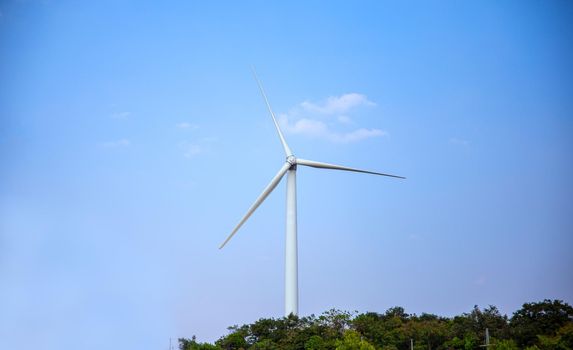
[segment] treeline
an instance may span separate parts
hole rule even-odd
[[[391,308],[382,314],[370,312],[355,315],[351,313],[337,310],[330,310],[319,316],[298,317],[293,315],[278,319],[261,319],[251,324],[229,327],[229,334],[223,336],[213,344],[197,342],[195,335],[191,339],[179,338],[179,349],[184,350],[237,350],[241,349],[262,350],[325,350],[329,349],[344,350],[411,350],[441,350],[452,349],[475,350],[513,350],[517,349],[536,350],[573,350],[573,307],[559,300],[545,300],[537,303],[526,303],[510,317],[501,314],[495,306],[490,306],[482,310],[476,306],[471,312],[450,318],[424,313],[420,315],[408,314],[400,307]],[[486,328],[489,334],[489,343],[486,344]]]

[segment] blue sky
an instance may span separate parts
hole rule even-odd
[[[261,317],[280,317],[283,311],[284,183],[279,186],[223,251],[216,249],[283,163],[282,149],[249,68],[255,65],[290,145],[299,157],[407,176],[404,181],[350,173],[301,168],[298,172],[300,314],[320,313],[331,308],[380,312],[399,304],[408,312],[452,315],[493,304],[509,315],[525,302],[557,297],[573,304],[573,237],[573,39],[573,6],[565,1],[394,2],[390,1],[268,3],[264,2],[36,1],[2,1],[0,9],[0,348],[41,347],[45,349],[166,348],[170,338],[197,336],[213,342],[230,325],[251,322]]]

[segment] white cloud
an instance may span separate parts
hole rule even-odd
[[[124,111],[126,112],[120,112],[112,113],[110,117],[113,119],[124,120],[128,118],[131,114],[131,112],[130,112]]]
[[[186,151],[185,149],[184,156],[187,158],[191,158],[203,152],[203,151],[202,147],[198,145],[192,144],[193,145],[188,145]]]
[[[102,147],[107,148],[111,148],[126,147],[130,146],[131,142],[127,139],[119,139],[121,140],[103,142],[101,145]]]
[[[183,156],[186,158],[192,158],[200,154],[204,153],[204,147],[196,143],[192,143],[187,141],[184,141],[180,143],[180,147],[182,148],[183,152]]]
[[[184,157],[189,159],[194,158],[199,155],[203,155],[208,154],[212,151],[212,145],[218,141],[218,137],[210,137],[204,137],[192,140],[193,141],[185,140],[180,142],[179,147],[181,150]]]
[[[338,143],[348,143],[361,141],[369,138],[386,136],[387,132],[374,128],[359,128],[352,130],[347,130],[356,123],[347,113],[356,107],[361,106],[375,106],[374,102],[368,100],[366,96],[358,93],[351,93],[339,96],[329,97],[322,102],[316,103],[305,101],[294,107],[286,114],[282,114],[278,117],[280,123],[287,133],[303,135],[314,138],[319,138]]]
[[[332,136],[336,142],[341,142],[345,143],[350,142],[355,142],[374,137],[379,137],[389,135],[385,131],[378,129],[369,129],[361,128],[350,132],[339,134],[334,133]]]
[[[213,143],[218,141],[219,139],[218,137],[208,136],[210,137],[205,137],[201,138],[201,141],[205,143]]]
[[[292,123],[290,123],[287,115],[281,115],[280,120],[281,125],[287,130],[285,131],[295,134],[303,134],[311,136],[323,136],[329,133],[328,126],[322,121],[304,118],[298,120]]]
[[[187,129],[194,130],[198,129],[198,125],[189,123],[187,122],[181,122],[177,124],[176,123],[176,127],[180,129]]]
[[[467,140],[455,137],[453,137],[449,139],[450,144],[467,147],[468,145],[469,147],[470,142]]]
[[[332,96],[323,101],[318,103],[314,103],[306,101],[301,103],[302,108],[307,111],[323,114],[342,114],[355,107],[362,106],[374,106],[375,104],[367,99],[365,95],[354,93],[347,94],[344,94],[340,96]]]
[[[282,115],[280,119],[281,127],[290,133],[304,135],[312,137],[325,139],[337,143],[348,143],[357,142],[368,138],[386,136],[388,132],[378,129],[372,129],[360,128],[355,130],[344,132],[339,132],[332,130],[324,121],[303,118],[291,123],[289,121],[288,116]]]

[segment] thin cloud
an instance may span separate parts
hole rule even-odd
[[[176,124],[176,127],[180,129],[184,129],[195,130],[199,128],[198,125],[186,122],[181,122]]]
[[[187,141],[184,141],[180,143],[180,148],[182,149],[184,157],[189,159],[201,154],[205,151],[204,147],[196,143],[192,143]]]
[[[179,143],[179,147],[181,150],[184,157],[189,159],[194,158],[198,156],[210,153],[212,149],[212,145],[218,141],[218,137],[203,137],[193,140],[194,141],[185,140]]]
[[[200,139],[201,142],[208,143],[212,143],[220,141],[218,137],[208,136],[210,137],[204,137]]]
[[[369,138],[387,136],[388,133],[379,129],[371,129],[361,128],[346,132],[338,132],[333,130],[323,121],[304,118],[291,123],[289,121],[287,115],[281,115],[280,122],[281,126],[289,133],[303,135],[316,138],[320,138],[328,140],[332,142],[341,143],[349,143],[361,141]]]
[[[377,137],[387,136],[389,134],[383,130],[377,129],[371,129],[362,128],[349,132],[341,134],[334,133],[331,137],[334,137],[334,141],[339,142],[345,143],[352,142],[356,142],[370,138]]]
[[[375,128],[358,128],[351,130],[346,130],[356,124],[352,118],[348,115],[354,109],[361,106],[375,106],[375,103],[371,101],[364,95],[356,93],[350,93],[339,96],[335,96],[329,97],[322,101],[317,103],[306,101],[299,104],[294,107],[286,114],[282,114],[278,117],[280,123],[287,133],[303,135],[308,137],[324,139],[336,143],[349,143],[358,142],[370,138],[386,136],[388,132]]]
[[[131,145],[131,142],[127,139],[119,139],[121,140],[109,141],[101,143],[101,146],[105,148],[112,148],[127,147]]]
[[[301,107],[307,111],[323,114],[331,115],[332,114],[341,114],[345,113],[351,109],[360,106],[375,106],[375,102],[369,101],[365,95],[356,93],[349,93],[338,96],[332,96],[323,101],[318,103],[314,103],[306,101],[301,103]]]
[[[470,145],[470,141],[463,139],[455,137],[451,137],[453,138],[450,138],[449,143],[454,145],[466,147]]]
[[[128,119],[131,114],[131,112],[125,111],[123,112],[119,112],[113,113],[109,116],[113,119],[122,120]]]
[[[352,119],[348,116],[344,115],[341,115],[337,117],[338,122],[342,123],[343,124],[352,124],[354,123]]]
[[[202,147],[198,145],[192,144],[193,145],[188,145],[184,155],[187,158],[191,158],[197,155],[202,153],[203,151]]]
[[[291,123],[287,115],[281,115],[280,120],[281,126],[288,132],[295,134],[305,134],[303,135],[318,137],[325,136],[330,133],[328,126],[322,121],[305,118],[303,118]]]

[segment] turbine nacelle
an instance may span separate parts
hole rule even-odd
[[[294,155],[290,155],[286,157],[286,162],[290,164],[292,168],[293,167],[296,166],[297,162],[297,160],[295,156]]]

